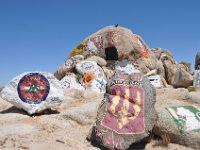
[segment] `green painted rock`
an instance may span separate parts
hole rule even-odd
[[[155,134],[162,137],[164,135],[169,137],[170,141],[171,142],[186,146],[197,149],[200,149],[200,109],[188,103],[177,103],[177,105],[172,106],[168,106],[159,110],[159,117],[158,121],[155,126],[154,130],[154,134]]]

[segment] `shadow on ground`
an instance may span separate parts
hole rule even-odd
[[[28,114],[28,113],[21,109],[19,109],[14,106],[10,107],[10,108],[0,111],[0,115],[1,114],[16,113],[24,115],[33,116],[49,115],[54,114],[58,114],[61,113],[55,110],[48,109],[43,111],[43,112],[37,114],[31,115]]]

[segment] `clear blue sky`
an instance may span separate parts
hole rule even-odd
[[[129,28],[135,33],[141,35],[146,42],[151,47],[160,47],[163,49],[169,49],[174,55],[175,59],[179,62],[183,60],[194,64],[195,55],[198,50],[200,51],[200,0],[113,0],[30,0],[0,0],[0,81],[0,85],[4,85],[15,76],[26,71],[32,71],[36,70],[41,71],[47,71],[53,73],[65,60],[72,49],[89,35],[106,26],[117,24]]]

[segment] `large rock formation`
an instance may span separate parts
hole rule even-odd
[[[156,70],[156,74],[161,76],[161,80],[163,87],[168,87],[167,83],[175,87],[187,87],[192,85],[193,77],[192,77],[188,67],[181,64],[177,64],[175,60],[173,59],[173,55],[167,50],[162,50],[159,48],[150,49],[148,46],[140,36],[133,33],[128,29],[121,27],[108,26],[100,30],[86,38],[80,45],[73,49],[70,55],[66,60],[64,64],[56,71],[55,75],[59,80],[66,76],[68,72],[76,72],[76,64],[84,60],[96,61],[99,66],[102,67],[108,80],[112,76],[108,75],[113,69],[114,62],[117,61],[128,60],[137,65],[139,69],[143,74],[147,74],[150,76],[151,70]]]
[[[177,87],[182,87],[186,88],[192,85],[193,81],[193,77],[192,76],[189,68],[188,67],[188,66],[181,64],[177,64],[175,60],[173,58],[172,53],[167,50],[156,49],[152,49],[152,50],[156,56],[157,60],[157,73],[161,75],[166,81],[168,84],[173,86],[174,87],[179,88]]]
[[[90,59],[90,57],[98,56],[99,57],[103,59],[96,59],[97,62],[101,67],[107,65],[106,61],[109,62],[127,59],[133,62],[138,64],[140,69],[145,73],[149,72],[150,70],[155,69],[156,65],[156,61],[155,56],[150,50],[146,44],[141,37],[135,34],[134,34],[128,29],[121,27],[108,26],[100,30],[94,34],[88,37],[78,46],[74,49],[72,51],[69,58],[66,60],[65,64],[60,67],[55,74],[55,76],[59,79],[63,78],[66,74],[66,72],[73,71],[74,66],[77,62],[75,57],[80,56],[85,59]]]

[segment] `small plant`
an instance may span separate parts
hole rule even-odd
[[[189,92],[197,91],[196,90],[196,88],[194,86],[190,86],[187,88]]]

